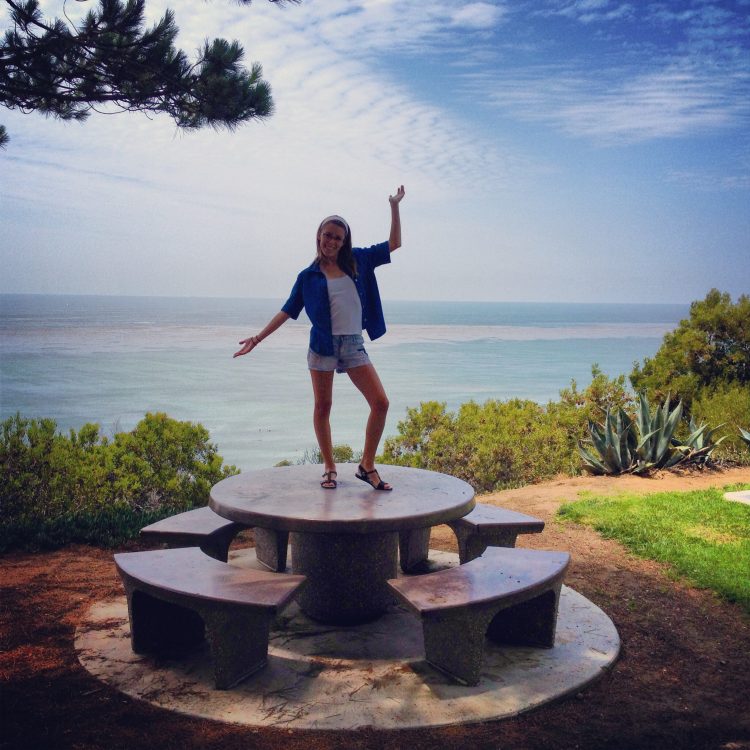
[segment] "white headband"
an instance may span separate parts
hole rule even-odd
[[[329,222],[334,221],[341,223],[345,226],[347,234],[348,236],[350,233],[350,229],[348,223],[340,216],[336,215],[332,215],[325,218],[320,224],[318,232],[320,232],[325,224]]]

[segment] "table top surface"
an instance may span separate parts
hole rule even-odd
[[[468,483],[448,475],[410,467],[378,465],[382,479],[395,487],[391,492],[377,491],[354,476],[357,467],[353,464],[339,464],[338,469],[338,488],[331,490],[320,487],[323,465],[308,465],[277,467],[246,472],[221,481],[211,489],[209,505],[217,514],[248,526],[287,531],[318,533],[377,533],[429,527],[457,519],[469,513],[474,507],[474,490]]]

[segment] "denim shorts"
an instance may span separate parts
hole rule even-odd
[[[325,371],[342,373],[351,368],[370,364],[370,359],[364,347],[364,340],[362,335],[333,335],[334,354],[330,356],[321,355],[310,349],[307,358],[309,370]]]

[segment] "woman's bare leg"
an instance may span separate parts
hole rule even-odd
[[[334,372],[310,370],[314,395],[314,406],[313,423],[317,440],[326,471],[335,471],[336,467],[333,456],[333,449],[330,422],[330,414],[332,403],[332,393]]]
[[[365,440],[361,465],[367,471],[373,470],[375,457],[379,443],[383,433],[389,405],[389,401],[379,377],[373,365],[369,364],[348,369],[347,373],[354,384],[364,396],[370,408],[370,412],[366,427]],[[376,486],[380,480],[379,475],[375,474],[371,476]]]

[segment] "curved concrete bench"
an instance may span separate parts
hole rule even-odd
[[[464,564],[481,556],[489,546],[500,547],[514,547],[519,534],[541,533],[545,525],[543,520],[518,512],[487,504],[478,504],[468,515],[448,524],[457,536],[460,562]]]
[[[305,576],[238,568],[209,557],[196,547],[181,548],[116,554],[114,559],[126,591],[133,651],[137,653],[153,652],[177,656],[208,640],[214,665],[215,684],[218,689],[230,688],[265,665],[267,659],[269,628],[276,614],[288,604],[297,589],[305,581]]]
[[[483,657],[485,635],[497,643],[543,647],[553,647],[560,590],[571,557],[566,553],[510,548],[494,548],[469,563],[433,573],[389,580],[389,584],[398,597],[422,621],[426,661],[462,683],[475,686],[479,682]]]
[[[172,547],[198,546],[208,555],[223,562],[227,561],[229,548],[234,538],[245,526],[221,517],[209,507],[203,507],[168,517],[143,528],[140,533],[143,538],[165,543]],[[288,533],[274,530],[255,528],[254,533],[257,560],[272,570],[283,572],[287,566]]]
[[[207,507],[202,507],[165,518],[141,529],[140,534],[142,538],[165,543],[173,547],[198,547],[209,556],[226,563],[228,556],[228,549],[233,539],[243,527],[241,525],[223,518]]]
[[[514,547],[518,534],[539,533],[544,529],[544,520],[489,504],[476,504],[473,510],[464,517],[448,523],[456,535],[458,544],[460,562],[464,564],[482,555],[488,546]],[[427,561],[429,548],[430,528],[400,532],[400,560],[402,569],[405,573],[414,570]]]

